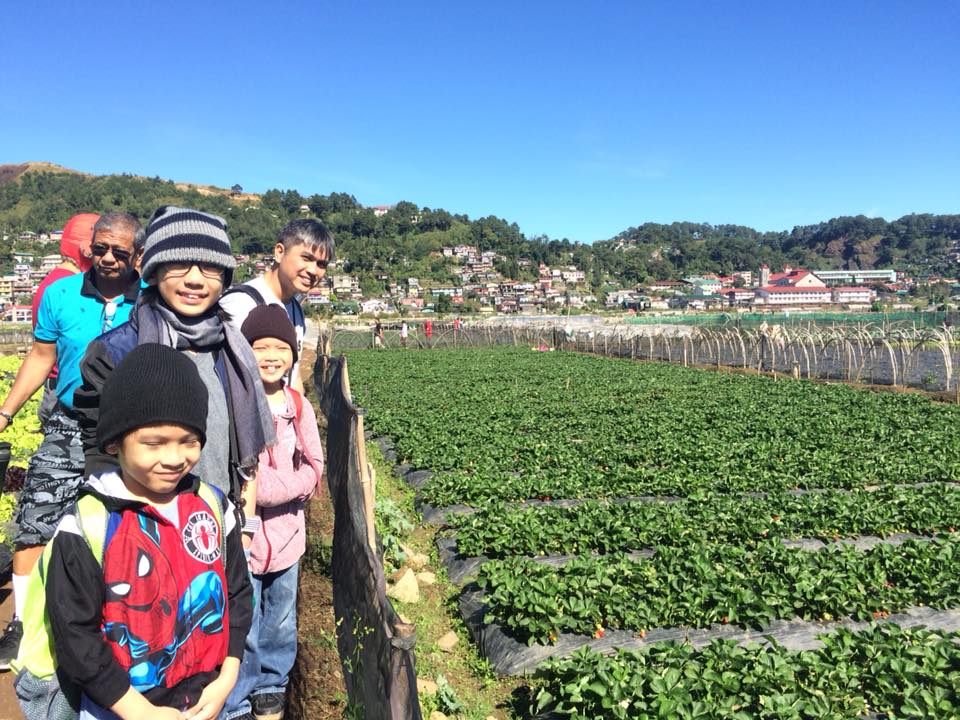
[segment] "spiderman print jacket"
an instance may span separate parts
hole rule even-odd
[[[219,514],[199,494],[200,480],[189,474],[180,482],[175,501],[161,507],[132,499],[116,471],[92,477],[81,489],[81,494],[94,494],[108,511],[101,566],[80,530],[75,513],[68,513],[57,528],[46,580],[47,605],[58,668],[96,704],[109,708],[132,686],[155,705],[186,709],[196,703],[205,685],[215,679],[226,656],[241,658],[252,615],[252,594],[235,514],[227,499],[215,489],[213,495],[221,505]]]

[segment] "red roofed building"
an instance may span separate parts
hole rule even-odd
[[[842,304],[870,304],[876,297],[876,293],[871,288],[859,286],[849,286],[829,288],[819,277],[806,269],[786,267],[782,273],[771,273],[765,264],[761,269],[761,286],[756,291],[756,303],[768,305],[813,305],[837,303]]]
[[[763,265],[760,270],[761,285],[756,291],[756,303],[768,305],[795,305],[826,304],[832,302],[831,292],[824,282],[811,272],[807,270],[787,266],[782,273],[770,273],[769,266]]]
[[[723,290],[722,295],[727,298],[731,306],[751,304],[755,301],[755,290],[746,288],[731,288]]]
[[[813,273],[805,269],[793,268],[786,266],[783,272],[769,274],[767,281],[761,283],[761,287],[772,286],[803,288],[822,288],[827,287],[825,283]]]

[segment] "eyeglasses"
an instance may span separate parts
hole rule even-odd
[[[120,263],[125,263],[129,261],[133,255],[133,251],[125,250],[103,243],[93,243],[91,247],[91,252],[94,257],[105,257],[108,253],[112,254],[115,260]]]
[[[162,264],[163,269],[167,277],[178,277],[185,276],[193,267],[197,267],[203,276],[210,279],[222,279],[224,271],[222,267],[210,264],[194,262],[171,262]]]

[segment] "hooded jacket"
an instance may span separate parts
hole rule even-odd
[[[254,534],[250,550],[250,566],[253,573],[258,575],[287,569],[296,563],[305,552],[305,529],[304,504],[318,487],[324,466],[323,453],[315,413],[310,403],[303,397],[299,433],[295,424],[296,409],[291,388],[284,388],[286,402],[283,411],[274,414],[277,442],[275,447],[264,450],[260,456],[257,490],[257,514],[262,520],[261,528]]]
[[[252,617],[252,592],[235,515],[224,495],[213,489],[221,504],[222,528],[205,500],[198,494],[200,480],[189,474],[181,480],[173,501],[162,509],[131,497],[118,473],[108,472],[91,478],[79,492],[96,496],[108,512],[102,564],[96,560],[71,511],[57,527],[47,571],[46,586],[47,607],[58,668],[95,703],[108,709],[133,686],[155,705],[184,709],[197,703],[204,687],[217,677],[222,662],[227,656],[241,658]]]

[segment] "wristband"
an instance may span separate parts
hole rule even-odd
[[[1,416],[7,419],[7,425],[10,426],[14,423],[14,415],[4,410],[0,409],[0,416]]]

